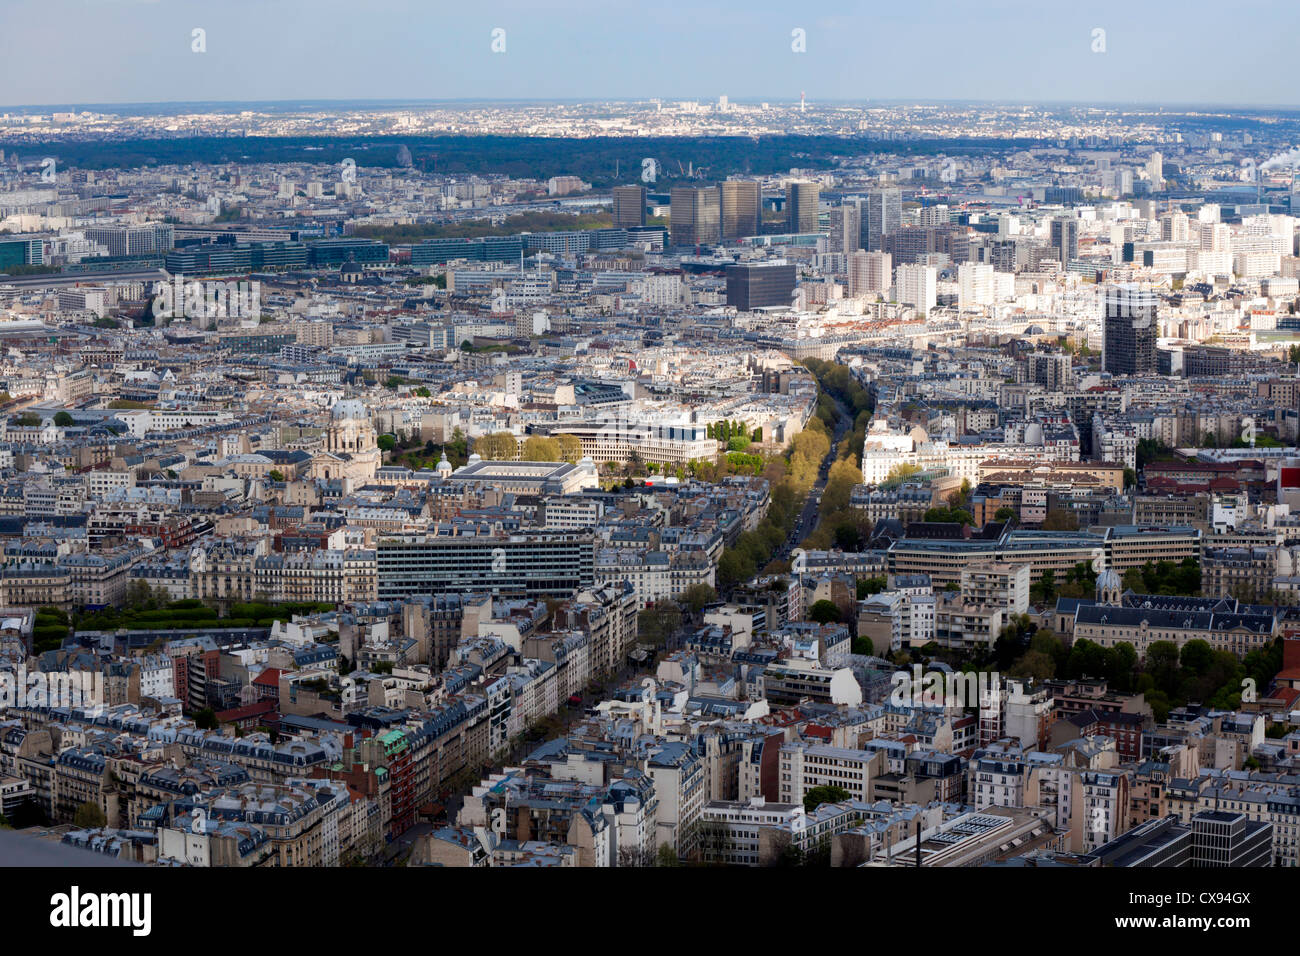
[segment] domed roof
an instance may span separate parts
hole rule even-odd
[[[1097,579],[1096,588],[1098,597],[1111,591],[1122,592],[1123,588],[1122,578],[1117,571],[1112,568],[1108,568],[1100,573]]]
[[[369,418],[366,406],[358,400],[340,400],[334,404],[331,410],[331,418],[336,421],[340,420],[359,419],[365,420]]]

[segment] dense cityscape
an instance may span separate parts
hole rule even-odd
[[[221,102],[0,107],[0,863],[74,868],[207,869],[676,868],[980,868],[992,871],[1300,867],[1300,112],[1284,108],[735,98]],[[51,926],[108,926],[107,904],[62,885]],[[1163,917],[1159,883],[1125,902]],[[1236,918],[1201,901],[1206,930]]]

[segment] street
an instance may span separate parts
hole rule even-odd
[[[822,493],[828,480],[829,471],[836,458],[839,445],[851,428],[853,421],[851,413],[841,401],[829,392],[825,392],[833,401],[837,410],[837,417],[830,450],[820,466],[817,479],[806,498],[804,506],[793,531],[773,557],[783,560],[788,559],[792,550],[815,528]]]

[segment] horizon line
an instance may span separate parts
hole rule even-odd
[[[580,105],[696,102],[716,103],[717,94],[710,94],[710,98],[660,95],[607,97],[585,96],[546,97],[474,97],[406,98],[371,97],[314,99],[299,97],[239,100],[178,100],[27,103],[23,104],[0,104],[0,109],[7,111],[48,111],[61,107],[76,110],[108,109],[207,106],[247,107],[251,106],[368,105],[373,108],[383,105],[555,104]],[[826,105],[849,106],[947,105],[1018,106],[1108,109],[1116,108],[1170,110],[1204,109],[1254,111],[1300,111],[1300,103],[1253,103],[1233,101],[1148,101],[1106,100],[898,97],[862,98],[828,97],[809,102],[811,106]],[[729,104],[768,104],[772,106],[799,106],[800,100],[755,96],[732,97],[728,95]]]

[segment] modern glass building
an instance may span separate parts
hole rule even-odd
[[[457,238],[444,238],[427,240],[412,247],[411,256],[411,266],[423,266],[445,263],[452,260],[463,259],[469,261],[519,261],[524,247],[522,236],[505,237]]]

